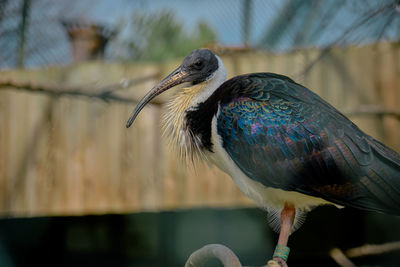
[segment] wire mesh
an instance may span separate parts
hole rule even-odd
[[[137,57],[143,53],[143,49],[135,50],[138,42],[145,46],[157,42],[166,49],[158,54],[166,54],[175,49],[183,52],[194,47],[207,45],[211,43],[232,47],[240,47],[246,44],[253,49],[281,52],[294,50],[299,48],[316,47],[324,48],[336,45],[357,45],[386,40],[400,40],[400,3],[396,0],[357,0],[353,1],[337,0],[320,1],[316,0],[294,0],[278,1],[247,0],[187,1],[180,0],[168,1],[91,0],[82,1],[50,0],[1,0],[0,5],[0,68],[4,69],[18,67],[36,67],[71,63],[71,46],[66,32],[60,21],[84,21],[99,25],[105,25],[116,31],[117,35],[107,47],[105,55],[105,60],[120,61],[158,59],[161,57]],[[167,27],[163,21],[153,19],[162,16],[163,12],[169,14],[172,27]],[[196,37],[200,22],[212,34]],[[146,39],[150,32],[157,32],[158,38]],[[168,43],[160,42],[169,36],[176,41]],[[136,22],[141,19],[147,21],[151,26]],[[182,57],[181,53],[171,53],[171,57]],[[153,45],[147,49],[157,50]],[[28,6],[24,14],[24,4]],[[173,36],[171,31],[179,31]],[[22,23],[25,15],[25,24]]]

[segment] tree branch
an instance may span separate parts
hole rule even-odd
[[[374,17],[383,12],[389,10],[393,10],[398,7],[394,4],[394,3],[390,3],[386,5],[365,15],[364,17],[361,17],[359,21],[357,21],[351,25],[335,40],[320,52],[316,58],[310,62],[309,63],[299,74],[295,75],[295,77],[299,77],[299,79],[304,78],[318,62],[322,60],[326,55],[330,53],[333,48],[334,47],[341,44],[347,37],[350,34],[356,29],[367,22]]]
[[[351,262],[349,258],[365,257],[366,256],[376,255],[388,253],[398,251],[400,251],[400,240],[395,242],[389,242],[384,244],[376,245],[366,245],[346,250],[348,251],[344,252],[338,248],[332,249],[329,253],[332,258],[342,267],[353,267],[355,266],[353,262]]]
[[[376,245],[363,245],[363,246],[350,249],[349,249],[344,253],[350,258],[363,257],[365,256],[381,254],[388,253],[396,251],[400,251],[400,241],[395,241],[397,242],[389,242],[384,244]]]
[[[11,80],[5,81],[0,81],[0,90],[9,90],[16,89],[28,92],[35,93],[39,93],[54,97],[66,96],[94,98],[102,100],[106,102],[115,101],[113,102],[128,103],[137,103],[138,99],[116,95],[114,92],[120,89],[124,89],[155,78],[158,75],[151,75],[145,77],[129,80],[124,80],[118,84],[114,84],[106,86],[95,92],[90,92],[86,89],[78,87],[70,87],[58,86],[56,87],[48,85],[42,84],[43,85],[28,83],[19,83]],[[154,99],[151,103],[155,105],[162,105],[163,102],[155,100]]]
[[[119,83],[106,86],[101,88],[95,92],[88,92],[89,89],[72,87],[64,87],[62,86],[54,87],[44,84],[40,85],[29,83],[17,83],[13,81],[0,81],[0,90],[9,90],[16,89],[28,92],[45,94],[54,97],[65,96],[95,98],[108,102],[112,101],[122,103],[137,103],[138,99],[121,96],[114,94],[115,91],[128,88],[141,83],[158,77],[156,74],[144,77],[130,80],[123,80]],[[344,110],[343,113],[348,116],[356,116],[365,115],[369,116],[373,115],[382,116],[393,116],[400,119],[400,109],[383,107],[378,105],[363,105],[351,110]],[[164,101],[154,100],[151,103],[159,106],[165,103],[163,102]]]
[[[343,251],[338,248],[333,248],[329,253],[329,254],[334,261],[339,265],[342,267],[356,267],[356,266],[343,252]]]

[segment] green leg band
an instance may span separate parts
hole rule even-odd
[[[289,247],[279,244],[277,244],[277,245],[274,252],[273,257],[279,257],[287,261],[289,255],[290,249]]]

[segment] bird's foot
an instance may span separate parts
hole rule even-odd
[[[268,261],[267,266],[270,267],[288,267],[288,266],[285,260],[279,257],[274,257],[273,260]]]

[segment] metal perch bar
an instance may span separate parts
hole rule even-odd
[[[220,244],[209,244],[197,250],[191,254],[185,264],[185,267],[202,267],[208,260],[216,258],[226,267],[242,267],[242,266],[238,258],[232,250],[225,246]],[[333,249],[328,253],[340,267],[353,267],[357,266],[348,258],[353,258],[388,253],[396,251],[400,251],[400,241],[376,245],[365,245],[350,249],[344,252],[338,248]],[[276,262],[277,261],[270,260],[264,267],[283,267]]]
[[[191,254],[185,264],[185,267],[200,267],[204,265],[208,260],[216,258],[216,259],[220,260],[222,264],[226,267],[242,267],[241,263],[235,253],[227,247],[223,245],[219,244],[209,244],[197,250]],[[269,260],[267,265],[261,267],[283,267],[273,260]],[[283,266],[287,267],[287,265]]]
[[[242,266],[237,256],[227,247],[223,245],[217,244],[209,244],[197,250],[190,255],[184,267],[196,267],[203,266],[207,261],[211,259],[216,258],[222,262],[224,266],[235,267],[242,267]]]

